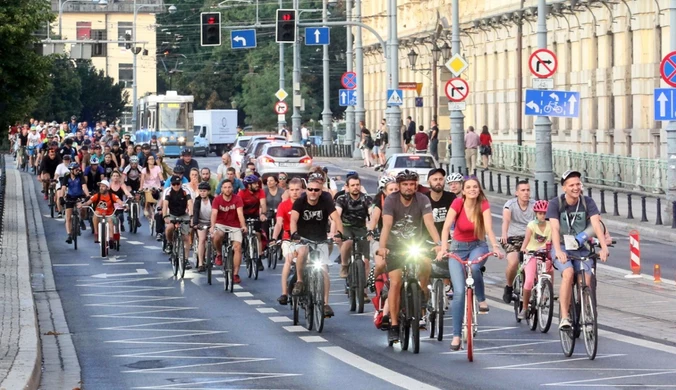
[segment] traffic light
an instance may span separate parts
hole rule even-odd
[[[132,46],[131,41],[131,34],[129,33],[125,33],[124,40],[129,42],[127,43],[125,43],[125,49],[130,50]]]
[[[296,15],[296,10],[290,9],[278,9],[276,15],[276,43],[286,43],[290,42],[292,43],[296,41],[296,32],[297,28],[296,23],[297,20]]]
[[[203,12],[201,15],[201,46],[221,46],[221,16],[220,12]]]

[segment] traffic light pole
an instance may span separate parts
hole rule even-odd
[[[324,101],[322,114],[323,136],[322,145],[328,145],[332,144],[332,113],[330,107],[329,70],[329,49],[328,45],[323,45],[323,99]],[[328,20],[328,0],[323,0],[322,13],[322,20],[325,24]]]
[[[301,102],[300,79],[300,47],[298,34],[296,32],[293,44],[293,65],[292,84],[293,82],[292,91],[292,103],[293,107],[292,116],[292,140],[295,142],[301,142],[301,136],[300,132],[301,124],[300,106]],[[299,4],[299,0],[293,0],[293,9],[298,13]]]
[[[285,85],[285,80],[284,57],[285,49],[283,43],[279,43],[279,89],[284,91]],[[285,116],[278,116],[278,134],[286,123]],[[283,8],[283,0],[279,0],[279,9]]]
[[[451,154],[450,163],[456,170],[459,169],[464,173],[466,169],[464,131],[464,115],[461,110],[450,110],[451,136]],[[460,54],[460,39],[459,16],[459,0],[453,0],[452,5],[452,50],[453,54]]]
[[[354,106],[349,105],[345,111],[345,117],[346,129],[345,144],[354,147],[355,135],[355,121]],[[349,25],[346,29],[346,38],[347,42],[346,55],[346,70],[349,72],[353,70],[353,38],[352,29]],[[352,20],[352,0],[346,0],[346,18],[348,22]]]
[[[356,94],[357,104],[355,108],[355,116],[354,120],[355,124],[355,131],[359,130],[359,123],[365,120],[364,93],[364,75],[363,56],[362,33],[361,29],[357,29],[355,39],[355,60],[357,85],[356,90]],[[361,0],[355,0],[355,18],[358,23],[362,23],[362,4]],[[353,158],[358,159],[362,157],[359,149],[356,146],[353,151]],[[358,134],[354,134],[356,139],[360,139],[362,135]]]
[[[387,57],[388,81],[388,89],[397,89],[399,81],[398,51],[399,47],[397,31],[397,0],[388,0],[388,33],[387,49],[383,53],[388,53]],[[385,112],[389,135],[390,146],[387,149],[387,156],[402,152],[401,141],[401,111],[399,106],[388,106]]]

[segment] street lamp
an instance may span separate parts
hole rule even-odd
[[[63,7],[66,3],[71,2],[89,3],[91,4],[93,2],[86,0],[66,0],[64,1],[60,1],[59,4],[59,36],[62,40],[62,25]],[[108,0],[99,0],[96,2],[99,7],[106,7],[108,4]]]
[[[441,48],[442,55],[444,59],[445,60],[451,57],[451,53],[452,49],[448,42],[444,42],[444,44]]]
[[[407,56],[409,61],[409,63],[412,69],[415,69],[416,61],[417,63],[418,54],[412,49],[411,49]]]
[[[442,53],[439,47],[435,44],[432,50],[431,51],[433,60],[435,63],[438,62],[439,59]]]

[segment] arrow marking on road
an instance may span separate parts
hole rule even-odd
[[[320,36],[321,34],[319,30],[320,29],[315,29],[314,36],[315,34],[315,42],[318,43],[319,43]]]
[[[240,36],[235,36],[233,39],[233,41],[237,42],[241,42],[242,46],[247,46],[246,39],[244,37]]]
[[[147,275],[148,271],[145,269],[136,269],[136,272],[129,273],[113,274],[104,273],[90,276],[93,278],[99,278],[104,279],[108,278],[126,276]]]
[[[663,91],[658,98],[659,99],[657,99],[660,104],[660,116],[663,117],[666,115],[666,103],[668,100]]]
[[[526,104],[526,106],[529,108],[533,110],[537,113],[539,113],[540,112],[539,107],[535,102],[531,101]]]
[[[575,111],[575,105],[577,101],[577,100],[575,97],[575,95],[571,95],[571,96],[568,101],[570,105],[569,112],[570,115],[573,115]]]

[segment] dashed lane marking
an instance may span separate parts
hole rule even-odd
[[[287,330],[288,332],[295,333],[302,332],[306,332],[308,331],[305,327],[301,326],[283,326],[283,329]]]
[[[66,264],[54,264],[53,262],[52,266],[55,267],[63,267],[80,266],[87,266],[90,264],[86,263]]]
[[[300,339],[308,343],[315,343],[324,342],[328,342],[327,340],[320,336],[301,336]]]
[[[244,300],[245,303],[249,305],[263,305],[266,303],[261,300]]]
[[[272,308],[257,308],[256,310],[260,313],[266,314],[277,313],[279,312],[276,309]]]
[[[145,263],[143,262],[123,262],[109,263],[105,263],[105,262],[101,264],[105,266],[116,265],[142,265]]]
[[[237,292],[233,294],[237,297],[253,297],[253,294],[249,292]]]
[[[127,241],[128,244],[137,245],[142,245],[145,243],[138,241]]]
[[[158,246],[151,246],[148,245],[144,246],[144,248],[154,250],[161,250],[162,248]]]
[[[560,359],[554,360],[520,364],[494,367],[486,367],[486,369],[491,369],[495,370],[500,369],[523,370],[536,369],[542,369],[533,366],[538,366],[554,364],[558,364],[577,361],[588,360],[588,356],[564,360]],[[583,370],[587,368],[571,367],[555,367],[547,366],[546,370]],[[607,355],[597,355],[596,359],[626,356],[625,354],[609,354]],[[591,370],[606,370],[598,367],[587,367]],[[628,370],[625,368],[617,368],[614,370]]]
[[[272,316],[267,318],[276,323],[287,322],[292,322],[292,319],[286,316]]]

